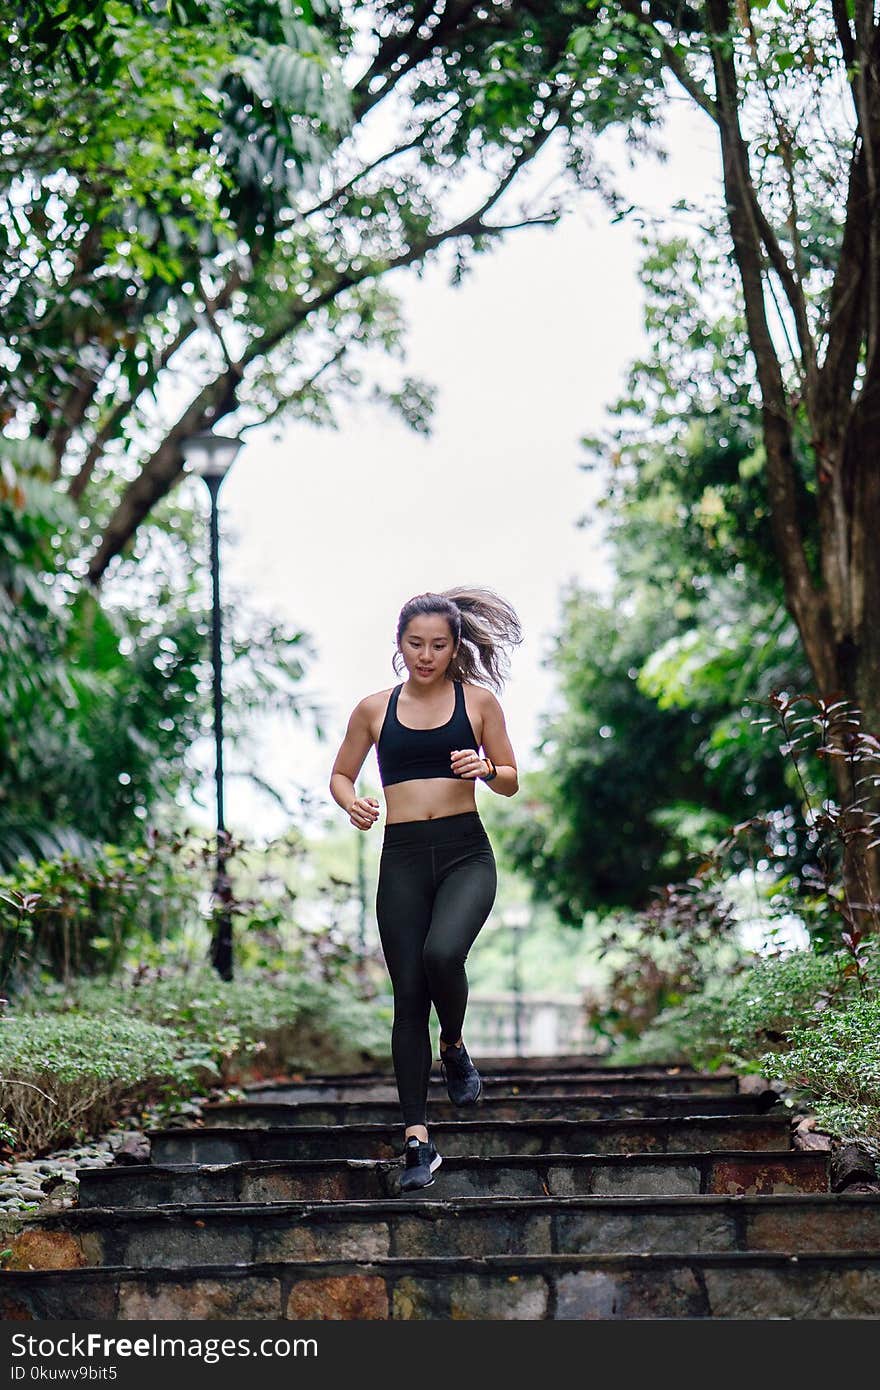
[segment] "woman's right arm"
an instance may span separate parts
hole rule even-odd
[[[333,765],[329,785],[330,792],[337,804],[345,810],[354,826],[363,830],[368,830],[379,816],[379,804],[375,797],[357,797],[355,781],[373,743],[367,701],[363,699],[354,709],[349,719],[346,733]]]

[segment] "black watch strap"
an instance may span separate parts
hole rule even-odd
[[[489,771],[483,778],[484,781],[488,782],[494,779],[497,775],[497,768],[490,758],[486,755],[484,755],[484,759],[489,765]]]

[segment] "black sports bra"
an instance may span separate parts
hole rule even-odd
[[[426,778],[457,777],[449,763],[452,750],[467,748],[480,752],[466,709],[462,683],[454,680],[455,704],[453,714],[446,724],[426,729],[417,729],[401,724],[397,715],[397,705],[402,683],[398,684],[390,695],[376,748],[382,787],[404,781]]]

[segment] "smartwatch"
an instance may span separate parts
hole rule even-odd
[[[497,768],[490,758],[484,754],[484,760],[489,764],[489,772],[482,778],[486,783],[497,777]]]

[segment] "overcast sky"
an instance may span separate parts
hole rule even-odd
[[[598,199],[584,196],[558,227],[516,231],[483,257],[458,288],[450,288],[444,262],[431,266],[420,280],[413,272],[396,272],[390,282],[402,299],[409,325],[407,360],[398,370],[427,378],[439,387],[432,436],[418,436],[381,406],[341,410],[339,432],[294,423],[276,445],[267,431],[252,431],[221,491],[222,572],[260,606],[308,630],[317,649],[303,689],[324,706],[330,737],[322,744],[291,718],[259,719],[248,741],[268,778],[294,802],[297,787],[306,785],[329,812],[342,817],[327,789],[330,769],[350,711],[361,697],[398,681],[391,664],[397,615],[405,600],[417,592],[471,582],[495,588],[515,606],[526,638],[513,654],[510,680],[500,697],[520,769],[536,766],[534,747],[540,718],[553,703],[555,681],[543,664],[558,624],[560,591],[569,579],[607,590],[610,572],[598,525],[578,530],[576,518],[592,511],[602,479],[579,470],[581,435],[601,430],[629,363],[643,346],[635,228],[627,221],[613,225]],[[700,198],[718,183],[718,150],[706,117],[682,104],[675,110],[669,164],[642,160],[634,174],[619,155],[620,182],[644,203],[663,211],[681,197]],[[229,827],[253,836],[282,831],[287,818],[236,774],[247,750],[229,746],[226,802]],[[204,809],[194,813],[209,826],[213,816],[213,747],[206,741],[194,754],[207,772]],[[379,791],[374,748],[367,757],[358,791]],[[605,142],[606,156],[621,144],[613,138]]]

